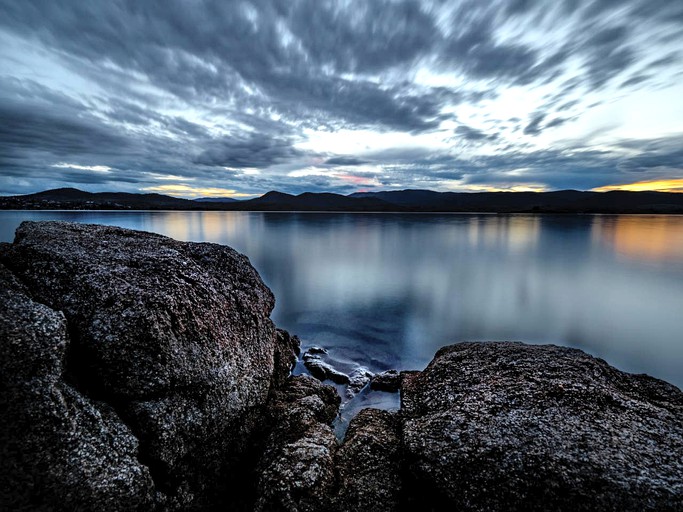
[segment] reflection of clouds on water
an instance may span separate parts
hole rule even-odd
[[[276,295],[275,321],[310,343],[332,347],[345,357],[376,371],[389,367],[418,368],[425,365],[439,346],[461,340],[517,340],[578,346],[626,370],[649,373],[682,385],[683,345],[683,217],[645,216],[410,215],[392,214],[297,214],[226,212],[2,212],[10,224],[28,216],[40,218],[61,216],[160,232],[177,238],[226,243],[247,254]]]

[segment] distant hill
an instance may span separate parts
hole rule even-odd
[[[201,210],[280,211],[418,212],[482,212],[505,213],[670,213],[683,214],[683,194],[654,192],[587,192],[572,190],[540,193],[528,192],[490,192],[472,193],[438,192],[426,190],[411,190],[357,193],[347,196],[330,193],[305,193],[294,195],[273,191],[257,198],[239,201],[232,198],[202,198],[198,200],[190,200],[155,194],[109,193],[91,193],[72,188],[61,188],[28,195],[0,197],[0,209],[84,209]]]
[[[235,209],[263,211],[396,211],[396,206],[381,199],[372,197],[367,198],[346,196],[330,193],[303,193],[299,195],[292,195],[275,191],[271,191],[258,198],[245,201],[241,201],[239,205],[234,205]]]
[[[0,197],[0,208],[7,209],[122,209],[158,210],[163,209],[201,209],[201,205],[190,200],[152,193],[146,194],[111,192],[92,193],[73,188],[60,188],[27,195],[4,197]]]
[[[350,196],[365,199],[376,198],[395,205],[403,210],[413,211],[472,212],[493,212],[504,213],[521,212],[576,213],[683,213],[683,194],[655,192],[630,192],[622,191],[598,192],[567,190],[540,193],[534,192],[484,192],[472,193],[438,192],[426,190],[404,190],[369,193],[357,193]]]
[[[194,199],[195,202],[212,203],[229,203],[238,201],[237,199],[229,197],[201,197],[203,198],[198,198]]]

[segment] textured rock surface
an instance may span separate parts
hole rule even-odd
[[[284,381],[292,366],[296,341],[283,332],[277,332],[269,316],[274,304],[273,296],[244,256],[223,245],[178,242],[158,235],[102,226],[52,222],[21,224],[14,243],[0,249],[0,259],[46,313],[54,327],[46,338],[56,337],[56,322],[61,318],[61,336],[69,341],[64,366],[77,397],[109,404],[140,442],[138,459],[149,468],[163,505],[173,508],[200,508],[214,500],[235,467],[235,461],[251,445],[251,435],[262,427],[263,408],[273,385]],[[63,450],[78,450],[79,439],[76,435]],[[9,359],[22,357],[25,341],[19,340],[20,347]],[[134,453],[135,443],[131,442],[125,453]]]
[[[401,482],[401,451],[400,428],[398,414],[375,409],[363,409],[350,423],[344,442],[337,452],[335,464],[338,469],[338,489],[335,501],[337,511],[371,510],[380,512],[398,510],[400,504]]]
[[[515,343],[463,343],[441,349],[424,372],[404,375],[402,389],[403,442],[411,480],[408,494],[419,509],[499,510],[683,510],[683,394],[675,387],[650,377],[625,374],[578,350],[551,346],[532,346]]]
[[[148,469],[137,460],[138,441],[109,406],[89,400],[63,380],[64,362],[69,343],[64,315],[30,299],[25,288],[0,264],[0,432],[0,510],[149,510],[154,503],[154,487]]]
[[[265,452],[259,465],[258,499],[255,509],[259,511],[319,511],[330,510],[335,488],[335,462],[336,440],[330,424],[336,416],[340,401],[339,396],[332,387],[322,384],[313,378],[305,376],[299,376],[291,379],[282,389],[274,394],[270,411],[272,415],[271,423],[275,425],[267,443]]]
[[[400,389],[401,381],[401,374],[396,370],[388,370],[375,375],[370,382],[370,387],[376,390],[390,392],[396,392]]]

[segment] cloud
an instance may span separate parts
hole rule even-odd
[[[293,192],[308,190],[352,191],[366,164],[374,169],[371,186],[425,186],[446,188],[456,182],[483,186],[533,184],[557,187],[589,188],[675,173],[682,154],[670,140],[681,134],[674,121],[681,111],[672,91],[680,91],[683,3],[666,0],[559,0],[553,3],[530,0],[336,0],[225,2],[214,0],[147,2],[112,0],[43,2],[0,0],[0,148],[0,193],[28,192],[65,184],[134,191],[158,185],[159,176],[178,177],[173,183],[186,182],[252,194],[275,188]],[[362,141],[354,151],[315,142],[321,133],[355,133]],[[673,120],[647,127],[636,121],[644,108],[658,108]],[[332,166],[356,168],[344,175],[300,174],[311,167],[329,170]],[[609,139],[600,130],[606,118],[615,124]],[[603,146],[582,143],[598,132]]]
[[[61,162],[63,163],[54,164],[50,167],[59,168],[65,168],[70,169],[85,170],[97,172],[109,172],[113,169],[107,166],[101,165],[84,165],[72,164]]]
[[[541,133],[541,129],[540,125],[546,117],[546,113],[539,113],[531,117],[529,122],[524,129],[524,135],[537,135]]]
[[[329,165],[342,166],[359,166],[367,162],[364,160],[352,157],[333,157],[326,160],[325,164]]]
[[[248,168],[261,167],[266,168],[270,166],[302,155],[303,153],[294,147],[291,139],[270,137],[265,134],[248,134],[223,137],[215,139],[208,143],[209,147],[205,149],[194,159],[194,163],[202,165],[235,168]]]
[[[466,125],[460,125],[456,128],[455,133],[463,139],[470,141],[476,142],[486,140],[494,140],[497,138],[497,134],[487,134],[480,130],[470,127]]]

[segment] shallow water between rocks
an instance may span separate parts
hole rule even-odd
[[[649,374],[683,387],[683,216],[411,214],[95,211],[1,211],[0,216],[0,241],[12,241],[15,228],[24,220],[62,220],[114,225],[159,233],[178,239],[226,244],[246,254],[277,298],[273,318],[277,325],[301,337],[304,349],[314,345],[327,348],[345,372],[361,365],[371,371],[424,368],[439,347],[461,340],[518,340],[534,343],[550,343],[580,348],[625,371]],[[349,419],[362,407],[398,408],[399,394],[373,391],[367,387],[346,403],[336,429],[341,436]],[[300,362],[293,372],[307,373]]]

